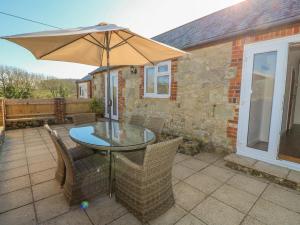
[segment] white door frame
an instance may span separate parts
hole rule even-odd
[[[112,101],[111,112],[112,116],[111,118],[115,120],[118,120],[118,87],[118,71],[116,70],[112,70],[114,71],[110,71],[110,77],[111,81],[110,84],[111,86],[113,85],[112,80],[113,77],[115,77],[117,90],[116,103],[116,115],[113,114],[113,104],[114,106],[113,97],[113,88],[111,87],[111,97]],[[107,73],[105,73],[105,117],[109,118],[107,104],[108,103],[107,94]]]
[[[290,37],[276,39],[248,44],[244,46],[243,69],[241,87],[240,105],[237,140],[237,154],[249,157],[269,163],[286,167],[300,171],[300,164],[294,163],[289,161],[278,159],[278,153],[280,141],[284,99],[286,78],[287,71],[288,57],[289,44],[295,42],[300,42],[300,35],[288,36]],[[269,142],[269,148],[267,152],[247,147],[248,124],[249,118],[250,102],[252,83],[253,58],[256,53],[270,52],[272,51],[277,51],[277,59],[275,81],[273,98],[271,122]]]

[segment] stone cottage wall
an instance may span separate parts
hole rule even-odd
[[[171,63],[178,65],[173,69],[172,79],[174,84],[171,97],[170,99],[165,99],[145,98],[141,96],[143,85],[143,80],[139,72],[136,74],[131,74],[128,69],[122,71],[126,81],[125,96],[125,111],[124,115],[127,119],[134,114],[139,114],[145,116],[158,116],[164,118],[166,122],[164,132],[177,135],[182,135],[189,138],[198,139],[206,143],[212,143],[217,148],[232,150],[230,143],[230,139],[227,138],[227,124],[234,116],[234,104],[228,103],[228,96],[230,81],[236,74],[235,69],[231,67],[232,46],[232,42],[226,43],[191,51],[191,55]]]
[[[104,75],[99,73],[100,74],[95,74],[93,80],[93,97],[102,99],[104,103],[105,99],[105,77]]]

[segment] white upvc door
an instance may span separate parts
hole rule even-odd
[[[269,41],[246,45],[244,51],[243,74],[242,79],[238,130],[237,145],[237,153],[246,156],[275,164],[280,164],[277,159],[280,136],[284,97],[286,73],[288,56],[288,42],[278,38],[278,40]]]
[[[117,120],[118,120],[118,75],[117,71],[111,71],[110,74],[110,93],[112,102],[111,109],[111,115],[112,119]],[[109,117],[108,112],[108,100],[107,93],[108,81],[108,77],[106,73],[105,75],[105,115],[107,118]]]

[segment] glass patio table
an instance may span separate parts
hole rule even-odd
[[[120,123],[116,121],[108,122],[110,121],[105,121],[99,122],[77,126],[70,129],[69,134],[70,138],[76,143],[93,149],[100,152],[106,152],[109,157],[109,191],[110,197],[112,194],[112,156],[113,152],[123,152],[136,151],[144,149],[148,145],[154,143],[156,139],[155,134],[150,130],[143,127],[125,123]]]

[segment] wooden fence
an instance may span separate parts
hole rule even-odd
[[[77,113],[86,113],[91,112],[90,105],[90,99],[77,99],[73,100],[67,99],[60,99],[60,101],[57,101],[54,99],[18,99],[0,99],[0,126],[5,127],[5,123],[14,122],[24,121],[39,120],[56,119],[60,116],[67,117]],[[64,110],[57,110],[57,102],[60,104],[59,108]],[[62,103],[65,106],[61,107]],[[57,115],[58,113],[63,115]]]

